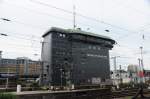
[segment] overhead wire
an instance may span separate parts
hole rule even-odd
[[[15,47],[16,49],[17,47],[24,48],[33,48],[29,45],[19,44],[14,44],[9,42],[5,42],[6,45],[11,45]],[[34,47],[35,48],[42,48],[40,47],[36,47],[38,46]]]
[[[146,16],[144,14],[148,15],[149,17],[150,13],[146,13],[134,7],[129,5],[128,3],[128,5],[122,2],[117,2],[117,0],[114,1],[116,2],[118,6],[125,7],[127,9],[134,10],[134,12],[136,12],[143,16]]]
[[[1,36],[0,35],[1,40],[5,41],[7,38],[7,40],[11,40],[11,38],[14,42],[14,38],[16,40],[18,39],[30,41],[33,39],[27,39],[18,37],[11,36],[9,35],[5,37]],[[5,45],[15,45],[15,47],[24,47],[33,48],[32,45],[33,44],[29,45],[19,44],[14,44],[10,42],[5,42]],[[40,45],[40,41],[35,41],[33,40],[34,44],[36,42],[36,46],[33,47],[36,48],[42,48],[40,47],[42,46],[37,46],[38,42],[39,44]],[[23,41],[22,40],[22,42],[23,42]],[[17,43],[18,42],[16,42],[16,43]]]
[[[8,36],[4,37],[8,39],[7,40],[10,39],[8,40],[12,39],[16,39],[14,40],[19,39],[24,40],[31,41],[31,45],[20,44],[16,44],[9,42],[5,42],[6,45],[9,45],[10,48],[11,46],[17,48],[18,49],[19,47],[20,50],[25,48],[29,48],[34,50],[35,53],[36,51],[41,49],[41,46],[40,41],[34,40],[33,38],[29,39],[28,37],[28,39],[24,36],[25,37],[19,36],[15,37],[17,36],[12,36],[7,33]],[[2,39],[4,39],[3,37]],[[8,37],[9,37],[10,38],[8,38]],[[23,42],[23,41],[22,40],[22,42]],[[36,43],[36,44],[35,45],[35,43]],[[38,43],[39,43],[39,44],[38,45]],[[34,45],[34,46],[33,47],[33,45]],[[40,46],[39,47],[39,45],[40,45]]]
[[[43,15],[41,16],[45,15],[44,16],[52,17],[56,19],[62,20],[68,22],[66,21],[71,22],[72,22],[72,19],[61,17],[58,15],[58,16],[50,14],[50,13],[41,12],[30,8],[24,7],[19,5],[13,4],[9,2],[10,3],[6,2],[4,2],[10,5],[13,5],[13,7],[16,6],[14,7],[19,7],[28,11],[30,11],[39,15]],[[96,27],[91,25],[92,24],[86,24],[82,22],[79,21],[78,24],[80,24],[84,26],[87,26],[89,29],[89,27],[92,28],[99,29],[97,28]]]
[[[102,21],[98,19],[84,15],[77,12],[76,11],[76,15],[80,16],[87,19],[92,20],[96,22],[108,25],[113,27],[127,31],[129,30],[115,25],[113,24],[111,24],[107,22]],[[29,0],[32,2],[45,6],[53,8],[67,13],[72,14],[73,14],[73,12],[68,10],[63,9],[52,5],[41,2],[37,0]]]
[[[16,36],[12,36],[11,33],[6,32],[6,33],[3,34],[7,34],[9,38],[10,37],[18,39],[30,41],[32,40],[36,42],[39,42],[39,44],[41,39],[37,40],[36,38],[36,40],[32,38],[25,38],[28,36],[22,36],[21,33],[19,37],[18,35]],[[1,32],[0,31],[0,33],[1,33]]]
[[[109,23],[108,22],[100,21],[100,20],[90,17],[81,14],[76,12],[77,15],[83,17],[83,18],[89,19],[89,20],[92,20],[92,21],[99,22],[103,24],[119,29],[120,30],[126,31],[131,33],[138,33],[134,31],[129,30]],[[59,8],[49,4],[46,4],[38,1],[35,1],[35,0],[29,0],[35,3],[37,3],[46,6],[59,10],[67,13],[73,14],[73,12],[72,11],[69,11],[61,8]],[[124,37],[127,37],[129,34],[126,35],[124,36],[124,35],[117,38],[116,38],[117,40],[123,40]],[[49,16],[51,16],[51,14],[48,14]],[[17,22],[23,24],[25,23]],[[38,13],[42,13],[38,11]],[[34,12],[35,10],[32,10]],[[25,24],[26,26],[27,24]],[[28,9],[29,10],[29,9]],[[30,9],[31,10],[31,9]],[[43,13],[43,12],[42,12]],[[57,18],[58,18],[58,17]],[[59,17],[60,18],[60,17]],[[64,18],[63,18],[64,19]],[[66,19],[65,19],[66,20]],[[70,20],[70,19],[69,20]]]
[[[20,52],[20,51],[18,52],[18,51],[16,52],[16,51],[5,51],[5,52],[3,52],[3,58],[6,58],[11,55],[12,56],[13,55],[14,58],[17,58],[21,56],[23,57],[29,57],[30,56],[30,59],[32,59],[33,58],[33,61],[35,58],[37,59],[37,58],[40,59],[40,54],[37,54],[37,53],[40,53],[40,52],[34,52],[35,53],[27,51],[26,52]],[[35,55],[36,54],[36,55]]]
[[[10,46],[6,48],[14,48],[19,50],[15,53],[18,53],[18,51],[25,50],[27,50],[25,52],[26,54],[26,52],[30,52],[31,51],[33,54],[35,54],[32,52],[35,52],[36,53],[40,51],[41,47],[42,46],[37,46],[37,43],[36,46],[32,47],[32,45],[18,44],[17,43],[5,42],[5,45]],[[1,40],[4,39],[4,38],[0,36]],[[29,50],[31,50],[30,51],[27,51],[28,50]],[[2,48],[1,50],[3,50]],[[6,37],[5,36],[5,38],[6,38]],[[2,42],[1,41],[1,43],[2,43]],[[5,47],[4,46],[4,48],[5,48]]]
[[[126,31],[130,33],[136,33],[134,34],[139,33],[139,32],[129,30],[115,25],[102,21],[100,21],[100,20],[89,17],[82,15],[81,15],[77,13],[77,15],[78,15],[87,19],[92,20],[96,22],[97,21],[103,24],[111,26],[118,29]],[[128,36],[129,34],[128,35],[120,37],[117,39],[121,39]],[[25,25],[29,25],[30,24],[25,24],[21,22],[17,22]],[[71,13],[65,10],[61,10],[66,12],[69,13]],[[58,8],[54,6],[55,9],[59,9]],[[37,26],[36,28],[38,28]],[[34,0],[32,0],[32,1],[33,1]],[[59,18],[58,17],[58,19],[59,19]],[[31,24],[31,26],[32,26],[32,25]]]
[[[16,34],[24,37],[28,37],[32,36],[37,39],[41,39],[42,37],[35,35],[31,34],[31,35],[26,34],[28,35],[19,33],[12,33],[11,31],[11,34]]]
[[[125,7],[126,9],[129,9],[129,10],[134,10],[134,12],[138,12],[140,15],[146,16],[144,14],[146,14],[147,16],[150,16],[150,13],[146,13],[139,10],[135,8],[133,6],[127,5],[128,4],[122,3],[122,2],[117,2],[117,0],[114,1],[117,3],[117,5],[121,6],[121,7]],[[146,29],[147,28],[147,25],[149,27],[150,26],[150,23],[140,27],[136,29],[140,31],[143,31],[144,29],[142,29],[145,28]],[[146,28],[145,27],[146,27]]]
[[[89,19],[94,21],[99,22],[103,24],[105,24],[120,29],[120,30],[123,30],[128,32],[132,32],[132,33],[138,33],[134,31],[132,31],[106,22],[108,22],[100,21],[101,20],[95,19],[95,18],[88,17],[81,14],[77,13],[77,15],[81,16],[87,19]],[[53,5],[46,4],[38,1],[40,1],[30,0],[30,1],[33,1],[37,3],[38,2],[39,4],[42,4],[42,5],[50,7],[49,6],[53,8],[63,11],[64,12],[72,14],[74,12],[70,11],[60,8],[54,6]],[[124,36],[122,36],[122,38],[120,36],[119,39],[121,39],[124,38]],[[127,37],[127,35],[125,37]],[[129,35],[129,34],[128,34]]]
[[[108,23],[109,22],[99,20],[94,18],[83,15],[77,12],[76,11],[76,15],[80,16],[87,19],[92,20],[96,22],[104,24],[118,29],[121,30],[126,31],[130,33],[134,33],[135,34],[139,32],[137,31],[135,31],[129,30],[125,28],[112,24]],[[29,0],[32,2],[45,6],[53,8],[67,13],[72,14],[74,13],[71,11],[66,10],[58,7],[54,6],[53,5],[44,3],[37,0]],[[122,41],[122,38],[127,37],[128,34],[129,35],[128,33],[127,35],[123,36],[117,38],[119,41],[121,39]]]
[[[101,21],[97,19],[90,17],[86,16],[76,12],[78,16],[84,17],[84,18],[95,21],[95,22],[99,22],[103,24],[108,25],[112,27],[119,28],[117,29],[123,30],[128,32],[137,33],[137,32],[126,29],[115,25],[111,24],[107,22]],[[36,0],[37,1],[33,0],[29,0],[32,2],[45,6],[53,8],[64,12],[72,14],[74,12],[66,10],[61,8],[59,8],[55,6],[41,2]],[[119,40],[120,38],[122,41],[122,38],[127,37],[128,37],[129,34],[127,34],[127,35],[116,38]],[[39,11],[38,12],[39,14]],[[59,18],[60,18],[60,17],[59,16]]]
[[[140,28],[141,31],[146,31],[144,30],[149,29],[150,25],[150,24],[147,24],[141,27]]]
[[[12,22],[24,25],[25,26],[27,26],[31,28],[42,29],[43,30],[44,29],[45,30],[47,28],[42,28],[44,27],[34,25],[27,23],[19,21],[18,21],[15,19],[8,19],[12,21],[9,22]]]

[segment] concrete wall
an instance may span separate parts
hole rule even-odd
[[[49,82],[51,81],[51,56],[52,48],[51,50],[52,42],[52,34],[49,34],[49,35],[45,37],[43,42],[42,45],[42,50],[41,54],[42,52],[41,58],[42,56],[42,60],[44,64],[43,63],[43,68],[42,73],[43,71],[43,77],[44,75],[43,79],[47,79],[45,80],[47,81],[43,80],[48,83]]]
[[[17,97],[17,99],[112,99],[111,96],[111,91],[108,89],[91,89],[89,90],[83,90],[73,91],[69,91],[53,92],[49,92],[45,93],[47,92],[35,93],[31,92],[27,94],[27,93],[18,94]]]

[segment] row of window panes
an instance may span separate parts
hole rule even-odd
[[[15,64],[17,62],[14,60],[2,60],[2,64]]]
[[[66,44],[67,43],[57,42],[55,44],[56,47],[64,47],[62,46],[66,47],[68,45]]]
[[[67,35],[61,33],[60,32],[59,37],[61,37],[65,38],[66,36]]]
[[[101,50],[101,47],[95,46],[89,46],[89,49],[97,50]]]
[[[88,45],[88,49],[97,50],[101,50],[102,48],[98,46],[94,46],[90,45],[89,47]],[[79,47],[79,43],[76,47],[74,44],[73,48],[81,48],[79,49],[83,48],[87,48],[85,47],[80,45]]]
[[[59,32],[59,37],[65,38],[66,36],[66,34],[60,33]],[[111,44],[111,42],[102,40],[99,40],[104,43]],[[98,41],[94,38],[89,38],[93,41]],[[79,36],[79,38],[82,38],[82,36]],[[77,38],[77,35],[76,36]]]

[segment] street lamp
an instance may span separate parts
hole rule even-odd
[[[107,29],[104,31],[109,32],[111,31]]]
[[[4,18],[0,18],[1,20],[6,21],[12,21],[10,19]]]
[[[8,35],[4,33],[0,33],[0,35],[4,36],[8,36]]]

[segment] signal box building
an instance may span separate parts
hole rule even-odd
[[[83,85],[100,84],[101,82],[105,82],[108,79],[110,79],[110,73],[109,54],[109,50],[113,48],[113,44],[115,44],[115,41],[108,37],[88,32],[81,31],[80,29],[75,30],[69,29],[64,29],[53,27],[48,31],[48,32],[43,35],[44,40],[42,44],[42,51],[43,71],[43,81],[46,83],[50,83],[51,85],[58,86],[63,86],[71,84],[78,85]]]

